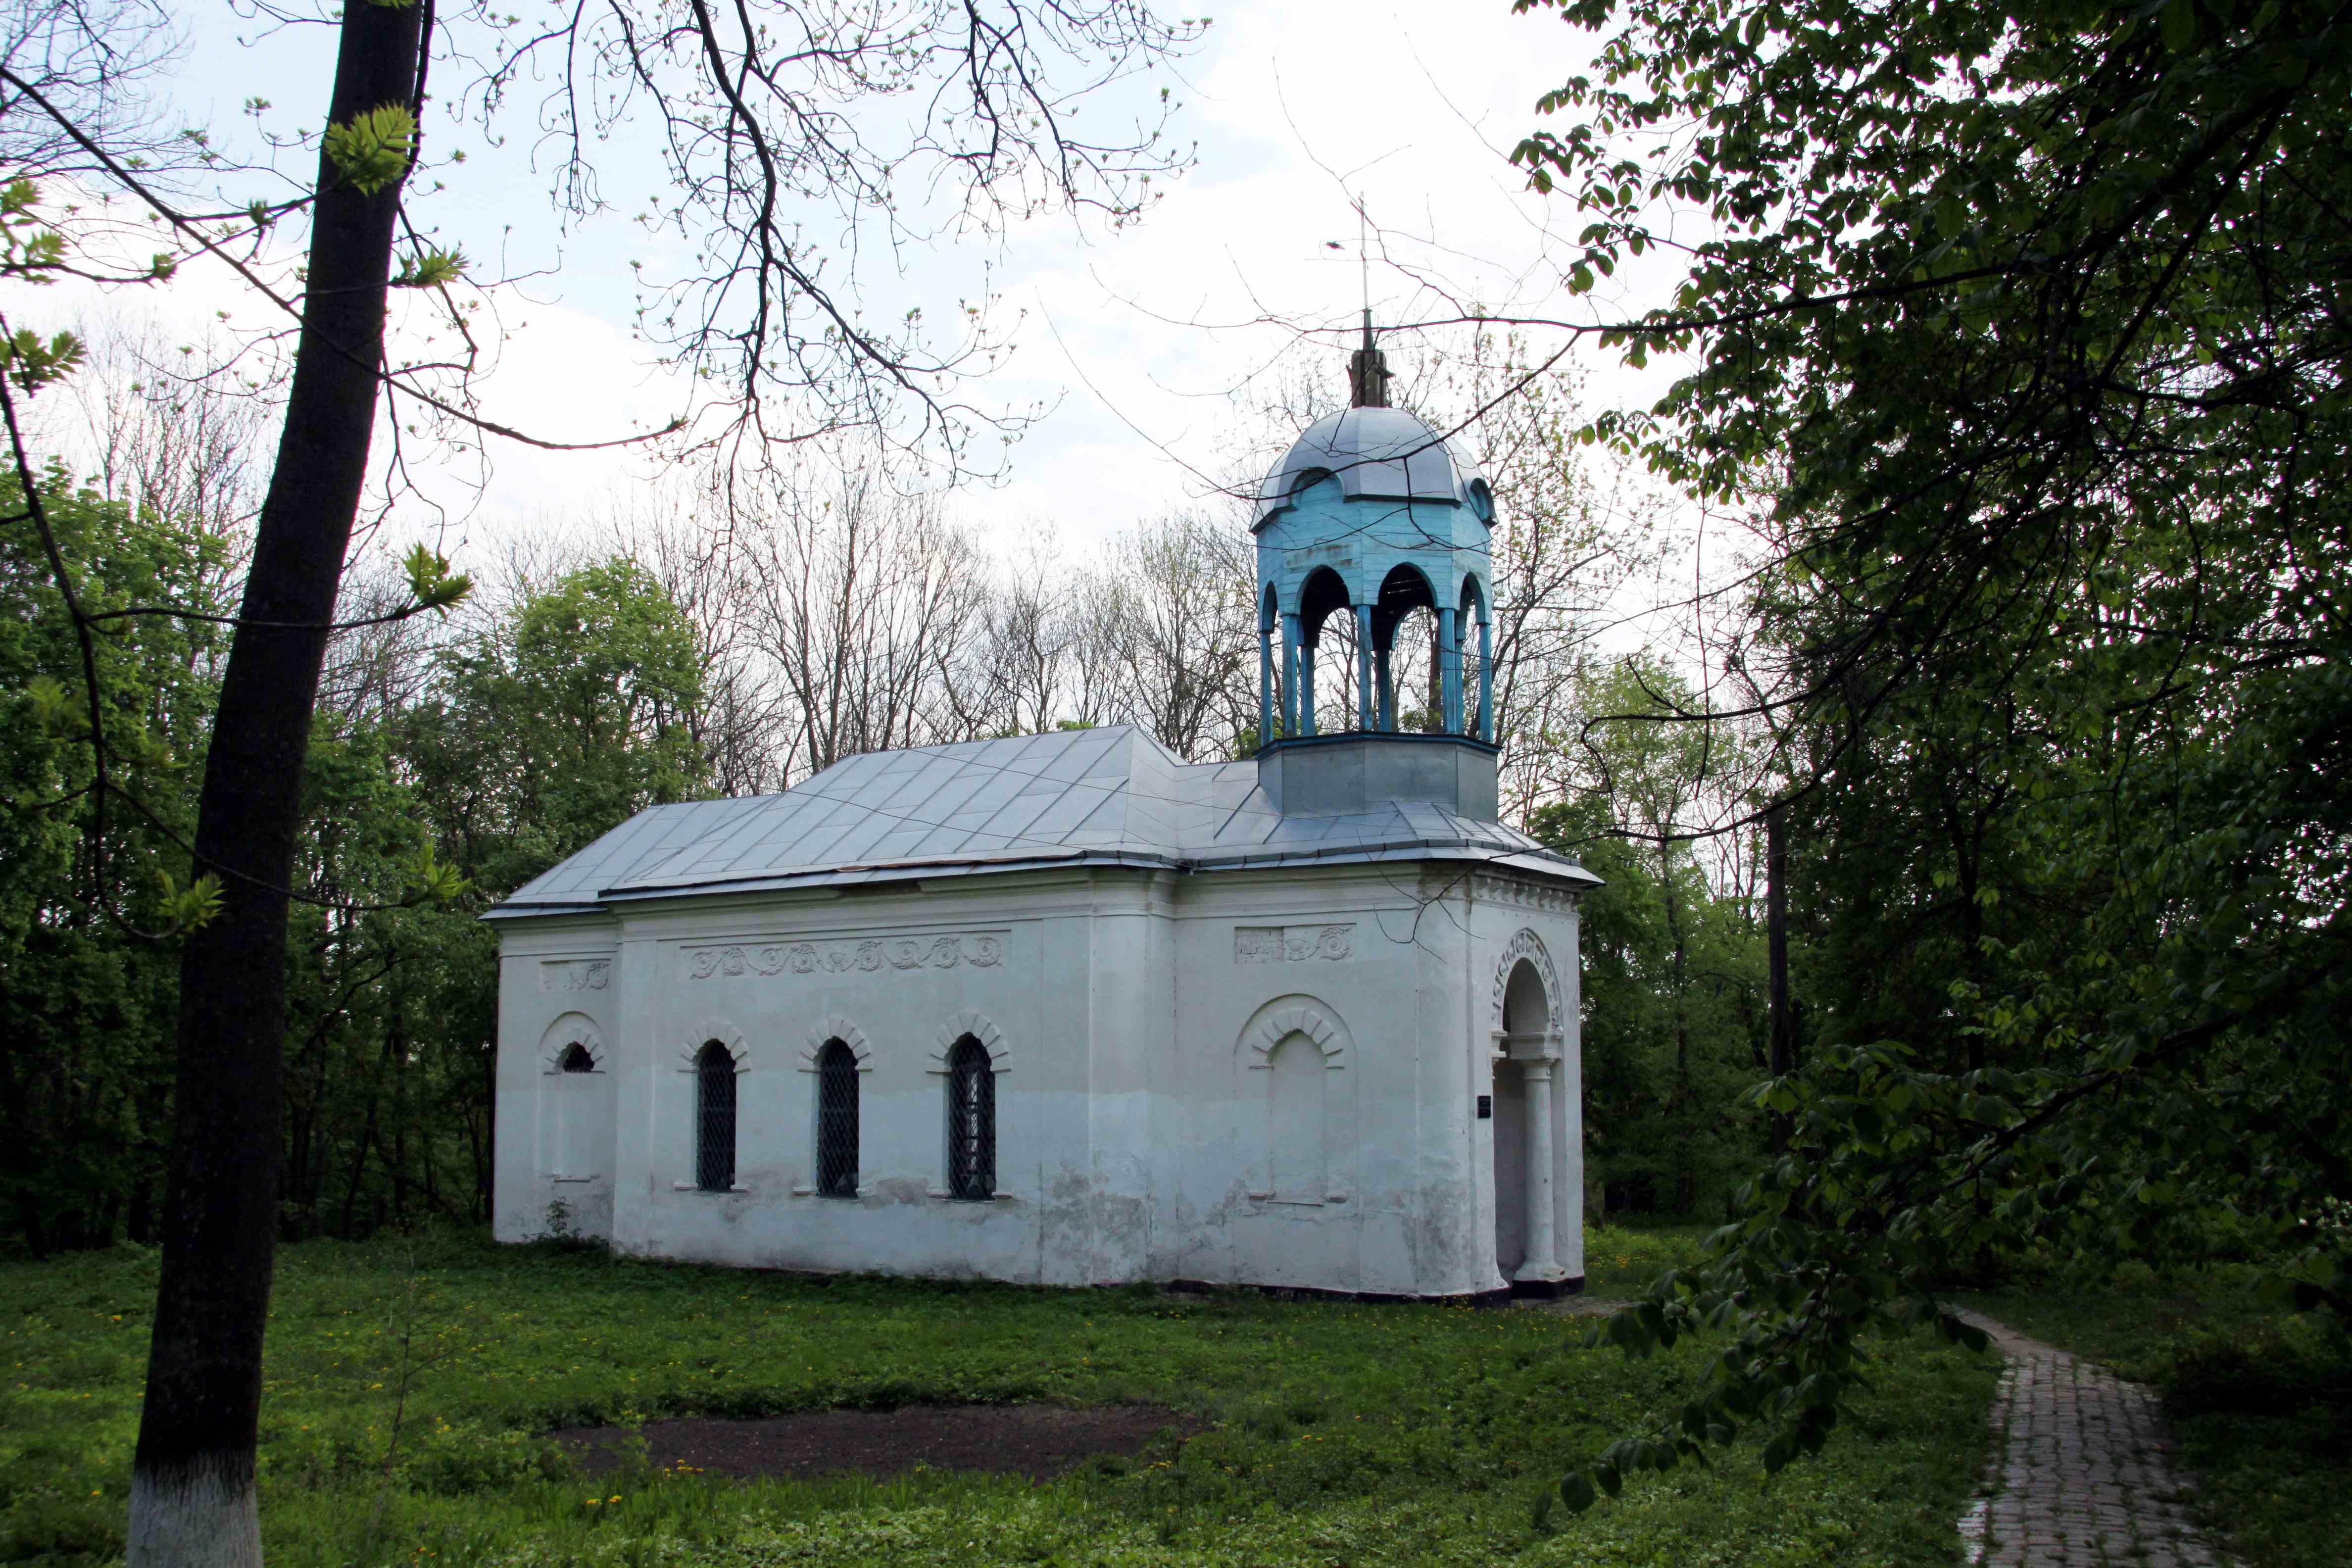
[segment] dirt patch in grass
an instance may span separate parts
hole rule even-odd
[[[1093,1457],[1140,1455],[1164,1437],[1178,1443],[1207,1428],[1208,1423],[1165,1407],[1130,1405],[1072,1409],[1043,1405],[916,1405],[886,1412],[832,1411],[757,1419],[685,1418],[647,1422],[637,1435],[618,1427],[577,1428],[551,1434],[590,1474],[611,1471],[633,1461],[631,1436],[642,1435],[649,1461],[656,1469],[748,1477],[794,1477],[842,1471],[887,1476],[918,1468],[1015,1472],[1041,1480],[1065,1473]]]

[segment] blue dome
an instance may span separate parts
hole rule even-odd
[[[1357,406],[1318,421],[1300,437],[1262,487],[1253,529],[1286,509],[1312,479],[1328,473],[1339,482],[1343,500],[1372,499],[1453,504],[1467,508],[1484,522],[1491,522],[1492,507],[1485,479],[1475,462],[1459,445],[1448,441],[1412,414],[1391,407]]]

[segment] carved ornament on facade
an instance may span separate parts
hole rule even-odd
[[[688,948],[683,954],[688,979],[703,980],[752,975],[770,976],[955,968],[966,964],[978,968],[997,967],[1004,959],[1003,933],[969,933],[863,939],[838,939]]]
[[[543,961],[540,968],[541,989],[545,991],[603,991],[609,987],[611,961],[604,959],[593,960],[563,960]]]
[[[1501,1030],[1509,976],[1523,959],[1532,963],[1544,990],[1548,1018],[1555,1023],[1561,1017],[1559,998],[1561,994],[1553,963],[1541,939],[1532,931],[1523,927],[1506,942],[1495,973],[1492,1001],[1493,1029]]]
[[[1293,1035],[1305,1035],[1323,1056],[1327,1068],[1337,1070],[1345,1067],[1349,1036],[1338,1017],[1321,1000],[1295,994],[1265,1005],[1244,1026],[1241,1043],[1245,1053],[1244,1067],[1255,1069],[1270,1068],[1273,1052]]]
[[[1237,963],[1305,963],[1311,960],[1341,961],[1352,956],[1353,923],[1282,926],[1235,926],[1234,961]]]
[[[1475,880],[1475,896],[1480,900],[1550,912],[1564,912],[1574,908],[1577,896],[1574,890],[1547,884],[1482,873]]]

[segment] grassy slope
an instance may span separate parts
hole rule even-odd
[[[1642,1364],[1580,1346],[1579,1327],[1536,1312],[1164,1296],[1148,1289],[1055,1292],[867,1280],[826,1281],[637,1264],[444,1238],[420,1246],[310,1244],[281,1253],[264,1426],[265,1518],[273,1564],[516,1562],[1243,1563],[1428,1563],[1915,1564],[1953,1560],[1955,1518],[1979,1461],[1989,1369],[1917,1339],[1888,1347],[1855,1440],[1768,1482],[1747,1447],[1714,1471],[1647,1480],[1581,1520],[1543,1507],[1562,1459],[1615,1434],[1689,1375],[1700,1348]],[[745,1414],[925,1401],[1162,1401],[1220,1423],[1181,1452],[1110,1463],[1045,1487],[967,1476],[745,1485],[642,1474],[589,1490],[535,1435],[561,1425],[693,1411]],[[118,1542],[153,1271],[152,1258],[118,1252],[0,1269],[0,1560],[99,1561]],[[1682,1242],[1616,1231],[1595,1238],[1594,1287],[1622,1293]],[[415,1349],[405,1433],[387,1486],[382,1481],[406,1324]]]
[[[2167,1397],[2185,1464],[2200,1480],[2200,1513],[2230,1538],[2232,1553],[2250,1568],[2339,1568],[2352,1552],[2352,1415],[2344,1403],[2352,1387],[2339,1350],[2326,1345],[2314,1324],[2258,1302],[2239,1270],[2224,1269],[2204,1279],[2145,1283],[2138,1288],[2072,1289],[2057,1285],[1969,1296],[1968,1301],[2021,1331],[2108,1363],[2125,1376],[2155,1384]]]

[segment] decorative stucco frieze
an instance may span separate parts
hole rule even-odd
[[[604,991],[609,986],[611,963],[609,960],[563,960],[543,961],[539,967],[542,991]]]
[[[1233,961],[1241,964],[1256,963],[1303,963],[1312,960],[1340,961],[1351,957],[1354,925],[1350,923],[1283,926],[1235,926]]]
[[[1004,933],[983,932],[860,939],[827,939],[775,943],[695,947],[682,950],[685,977],[697,981],[751,975],[770,976],[955,968],[963,964],[984,969],[1003,963]]]
[[[1494,875],[1481,874],[1475,879],[1475,896],[1480,900],[1550,912],[1563,912],[1574,908],[1577,895],[1573,890],[1546,884]]]

